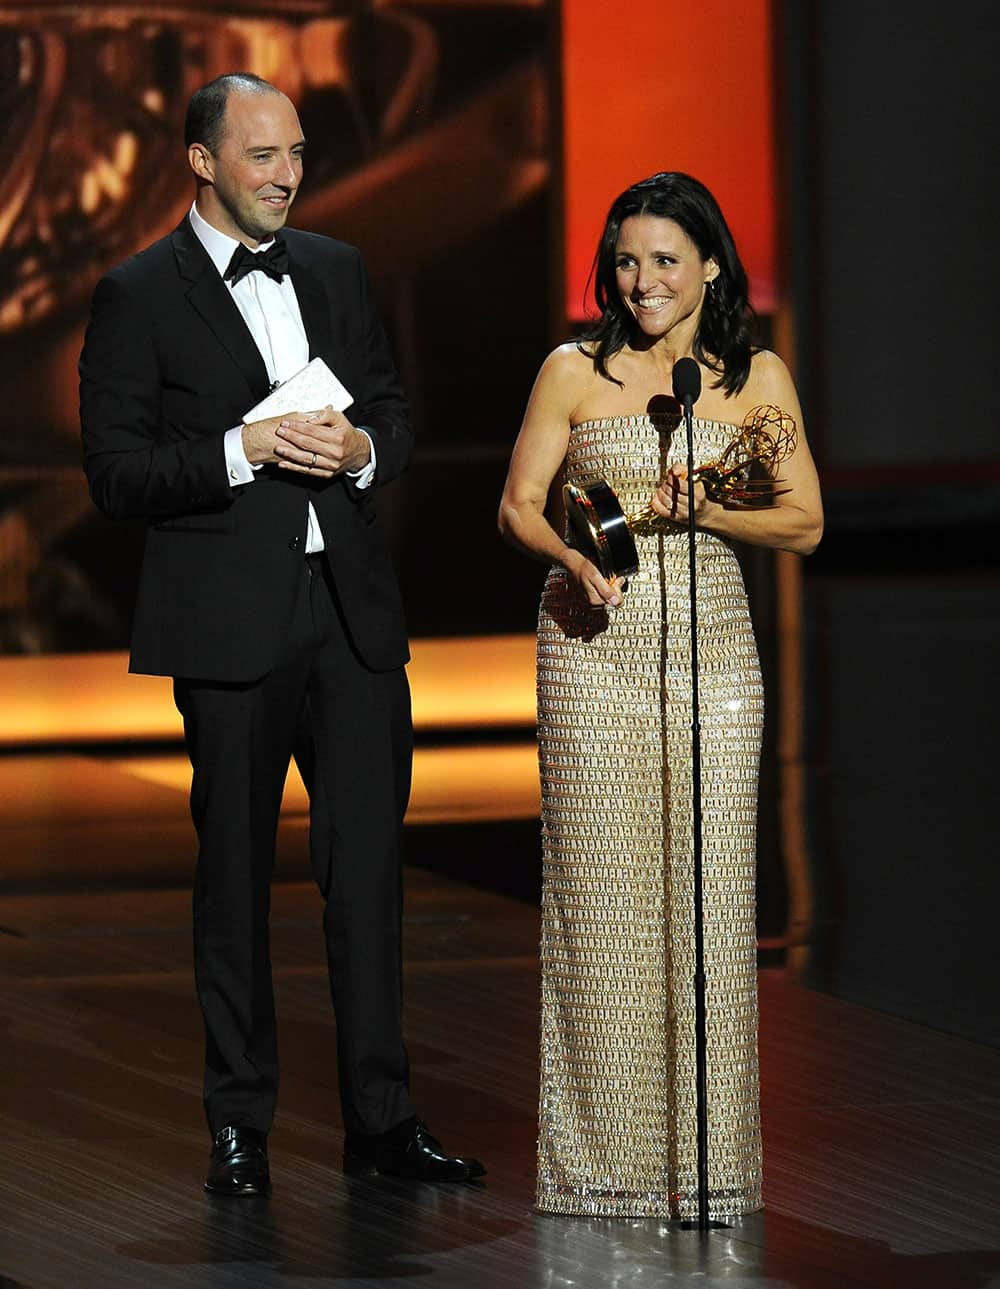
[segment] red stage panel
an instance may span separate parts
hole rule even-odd
[[[562,0],[565,187],[566,316],[583,319],[586,283],[604,218],[614,197],[633,182],[659,170],[686,170],[713,190],[726,214],[751,280],[752,301],[759,312],[772,312],[776,302],[776,277],[771,24],[771,0],[702,0],[697,5],[673,0],[628,0],[627,4],[609,5],[600,0]]]

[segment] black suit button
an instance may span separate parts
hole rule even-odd
[[[303,544],[303,538],[296,536],[289,539],[288,544],[288,548],[293,551],[296,551],[302,548]]]

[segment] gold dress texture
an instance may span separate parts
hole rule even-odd
[[[698,1215],[694,975],[690,621],[687,529],[663,523],[636,538],[640,564],[618,609],[592,608],[560,566],[546,580],[539,614],[537,684],[544,862],[542,937],[541,1074],[537,1208],[577,1215],[687,1217]],[[696,535],[702,784],[704,921],[707,1011],[709,1196],[713,1220],[745,1214],[761,1207],[755,912],[755,823],[763,696],[756,648],[740,567],[727,541],[700,530]],[[576,484],[601,476],[613,486],[627,514],[643,510],[668,463],[686,461],[686,437],[677,416],[638,416],[584,422],[571,429],[565,477]],[[713,460],[737,432],[733,425],[694,419],[695,463]]]

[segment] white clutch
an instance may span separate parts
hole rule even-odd
[[[331,406],[337,411],[343,411],[353,403],[353,397],[321,358],[317,357],[281,384],[243,416],[243,423],[247,424],[292,412],[307,413]]]

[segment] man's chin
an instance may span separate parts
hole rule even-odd
[[[283,212],[280,218],[276,218],[266,221],[258,221],[252,231],[246,230],[247,236],[252,237],[253,241],[258,244],[270,241],[285,225],[288,212]]]

